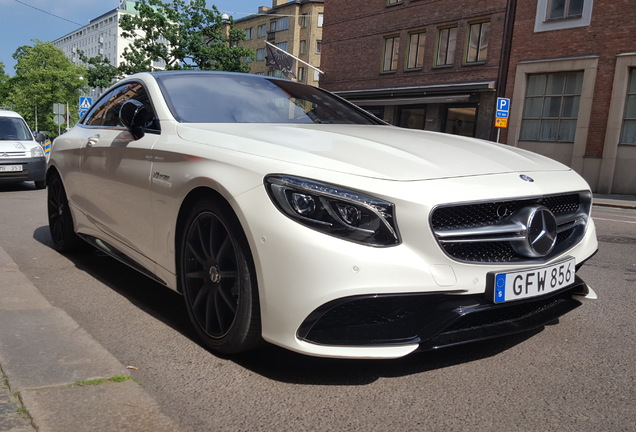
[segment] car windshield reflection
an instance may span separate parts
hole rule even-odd
[[[158,73],[156,77],[172,113],[179,122],[196,123],[321,123],[344,124],[377,124],[382,123],[365,112],[317,88],[280,79],[264,79],[260,76],[251,76],[242,74],[217,76],[196,73],[175,75]]]

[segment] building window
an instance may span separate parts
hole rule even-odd
[[[620,142],[622,144],[636,145],[636,68],[632,68],[629,73],[629,84],[625,109],[625,114],[623,119],[622,134]]]
[[[264,23],[263,25],[259,25],[257,28],[257,37],[260,38],[266,37],[267,33],[267,27]]]
[[[580,71],[577,72],[569,72],[529,75],[528,80],[520,136],[520,140],[546,142],[574,142],[584,73]]]
[[[423,67],[425,47],[425,42],[426,36],[425,32],[421,32],[417,33],[409,34],[409,48],[407,62],[407,69],[420,69]]]
[[[277,43],[276,46],[282,50],[286,52],[288,52],[288,42],[280,42],[282,43]]]
[[[265,48],[260,48],[256,50],[256,59],[257,61],[261,61],[265,60]]]
[[[324,15],[323,13],[318,13],[318,27],[321,28],[323,27]]]
[[[308,19],[307,21],[308,15],[306,14],[302,14],[300,18],[300,27],[302,28],[306,28]]]
[[[306,54],[307,50],[307,41],[305,40],[301,40],[299,43],[299,53],[302,54]]]
[[[300,82],[305,82],[305,68],[303,67],[298,67],[297,76],[297,81]]]
[[[322,40],[317,40],[316,43],[316,49],[315,53],[317,54],[321,54]]]
[[[486,60],[488,51],[488,43],[490,23],[488,22],[481,23],[470,24],[469,31],[469,36],[467,53],[466,62],[469,63],[483,62]]]
[[[537,0],[537,5],[534,32],[542,32],[589,26],[591,23],[592,12],[594,0]]]
[[[397,70],[398,61],[399,53],[399,42],[400,40],[399,36],[392,36],[390,37],[385,37],[384,42],[384,48],[382,68],[382,72],[392,72]]]
[[[549,20],[556,20],[581,17],[583,13],[584,0],[549,0],[546,18]]]
[[[436,59],[436,66],[448,66],[452,65],[455,54],[456,43],[457,39],[457,27],[452,27],[448,28],[443,28],[439,30],[438,37],[438,45]]]
[[[246,39],[247,40],[252,40],[253,38],[253,28],[247,28],[249,29],[245,29]]]
[[[280,31],[289,29],[289,17],[281,17],[276,20],[276,31]]]

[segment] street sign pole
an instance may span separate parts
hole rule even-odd
[[[510,106],[510,99],[506,98],[497,98],[495,125],[497,129],[497,144],[500,140],[500,133],[502,128],[508,128],[508,122]]]

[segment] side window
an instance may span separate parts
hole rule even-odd
[[[146,128],[159,131],[160,127],[146,91],[140,83],[129,83],[116,88],[108,94],[101,98],[88,115],[83,124],[93,126],[118,127],[123,127],[119,119],[119,112],[123,104],[130,99],[135,99],[143,103],[147,110]]]
[[[105,108],[112,92],[104,95],[93,105],[88,113],[83,120],[83,125],[94,126],[100,126],[103,124],[103,120],[105,112]]]

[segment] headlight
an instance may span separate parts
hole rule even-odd
[[[43,149],[40,145],[38,145],[31,148],[31,157],[44,157],[45,155]]]
[[[394,212],[394,204],[356,191],[341,188],[337,186],[297,177],[281,175],[268,175],[264,181],[270,197],[279,210],[292,219],[301,224],[321,232],[350,241],[373,246],[392,246],[400,243]]]

